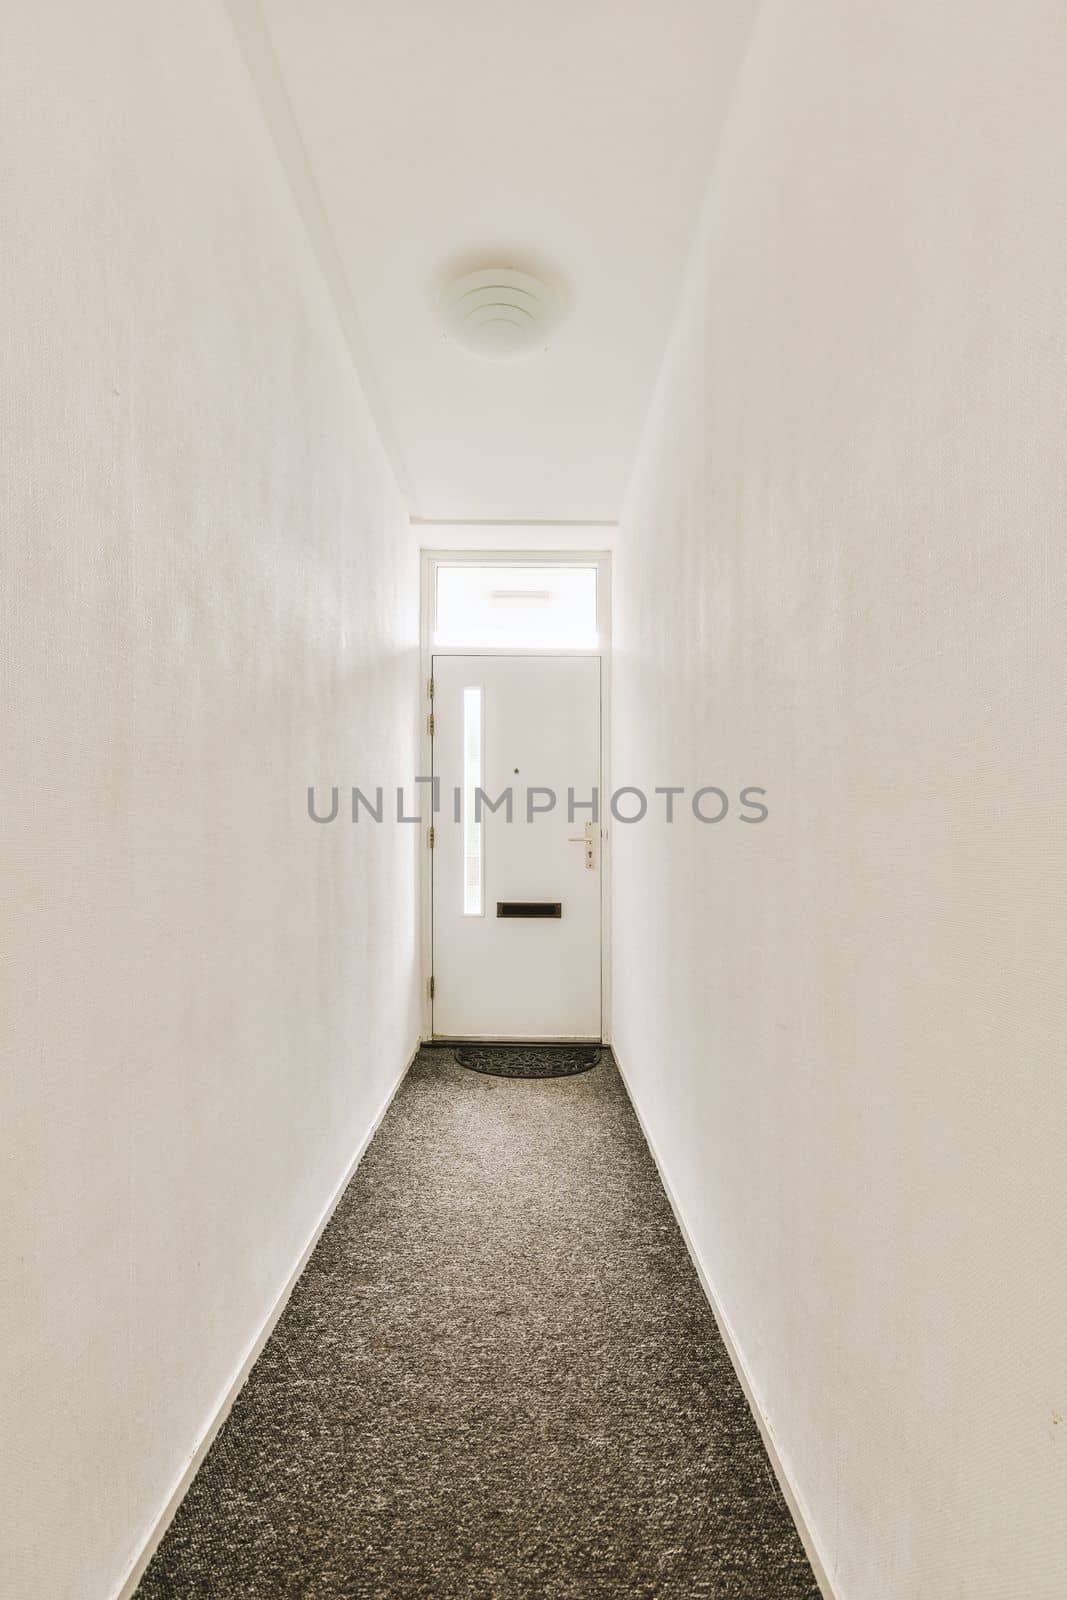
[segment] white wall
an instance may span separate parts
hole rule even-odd
[[[416,1040],[416,829],[313,825],[306,817],[306,785],[386,781],[412,775],[419,706],[415,544],[225,12],[214,0],[106,0],[94,6],[19,0],[5,7],[0,69],[0,206],[3,216],[0,347],[0,677],[0,995],[5,1163],[0,1340],[6,1366],[0,1441],[0,1593],[23,1600],[100,1600],[114,1592]]]
[[[728,125],[707,218],[626,505],[617,564],[615,782],[764,784],[772,813],[766,825],[615,827],[616,1046],[843,1600],[1059,1600],[1067,1590],[1067,1280],[1067,1075],[1064,1070],[1067,495],[1067,14],[1058,0],[900,0],[894,4],[767,4]]]
[[[614,547],[619,525],[609,522],[565,523],[516,521],[503,523],[479,522],[454,522],[413,519],[413,531],[425,549],[462,552],[468,551],[515,552],[541,551],[546,553],[608,551]]]

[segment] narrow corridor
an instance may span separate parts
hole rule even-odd
[[[139,1600],[332,1600],[377,1597],[676,1600],[816,1600],[818,1591],[610,1053],[589,1073],[560,1080],[515,1081],[468,1072],[443,1048],[422,1049],[138,1590]]]

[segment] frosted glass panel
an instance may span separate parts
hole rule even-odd
[[[591,566],[441,566],[437,570],[435,644],[447,647],[593,649],[597,648],[597,570]]]
[[[482,822],[476,819],[475,790],[482,785],[482,690],[477,687],[466,687],[463,693],[463,873],[464,915],[481,916],[484,908],[482,848]]]

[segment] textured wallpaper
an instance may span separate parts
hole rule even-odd
[[[0,65],[0,190],[6,257],[0,285],[0,813],[0,1005],[5,1043],[0,1109],[6,1155],[0,1332],[6,1363],[1,1431],[0,1592],[14,1600],[105,1600],[140,1547],[417,1039],[416,830],[317,828],[306,818],[307,785],[411,778],[418,707],[417,563],[406,518],[224,8],[210,0],[146,5],[114,0],[101,6],[17,4],[7,8]]]
[[[741,1352],[840,1600],[1053,1600],[1067,1593],[1067,1364],[1067,1189],[1064,1051],[1067,506],[1067,18],[1058,3],[815,3],[766,5],[732,111],[702,233],[628,497],[617,561],[614,766],[630,783],[766,787],[767,822],[615,827],[616,1048]]]

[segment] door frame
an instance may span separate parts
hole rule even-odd
[[[432,708],[429,692],[433,655],[544,657],[586,655],[600,659],[600,718],[601,1040],[610,1045],[611,989],[611,912],[612,846],[608,798],[611,793],[610,771],[612,609],[612,555],[607,551],[436,549],[423,548],[420,553],[420,714],[418,748],[420,774],[430,774],[432,757],[428,718]],[[433,647],[436,576],[438,565],[485,565],[557,566],[578,565],[597,568],[598,645],[594,649],[518,649],[454,647]],[[430,981],[433,969],[433,879],[427,820],[419,830],[419,879],[421,970],[421,1036],[425,1042],[433,1039],[433,1020]]]

